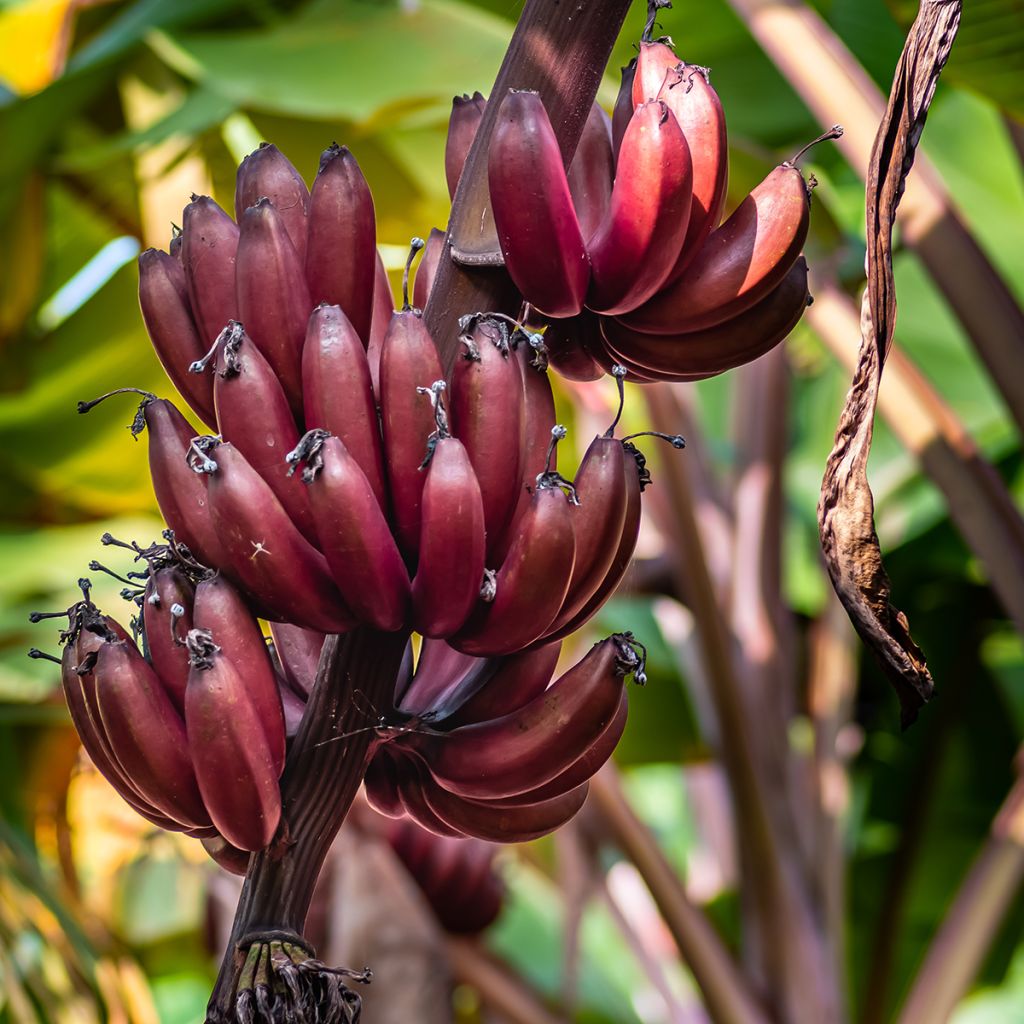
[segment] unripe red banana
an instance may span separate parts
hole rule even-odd
[[[601,324],[606,343],[614,357],[627,359],[645,372],[661,379],[692,380],[709,377],[756,359],[784,340],[800,320],[810,301],[807,264],[801,255],[778,285],[750,309],[713,327],[677,335],[652,335],[633,330],[611,317]]]
[[[430,403],[417,396],[417,388],[428,388],[443,375],[436,347],[419,312],[408,306],[393,314],[382,347],[380,365],[380,406],[383,441],[394,528],[402,550],[408,557],[414,557],[419,548],[421,524],[421,498],[426,475],[420,468],[426,454],[428,441],[435,430],[435,418]]]
[[[192,472],[186,461],[194,431],[188,422],[171,402],[135,388],[122,388],[89,402],[79,402],[78,413],[85,413],[111,395],[122,393],[135,393],[143,396],[131,428],[134,437],[146,428],[149,433],[149,465],[156,500],[163,518],[174,532],[177,541],[186,545],[194,556],[207,565],[217,564],[221,545],[210,516],[206,480]]]
[[[689,146],[693,170],[693,196],[687,233],[669,280],[677,279],[697,255],[710,234],[720,223],[727,194],[728,178],[728,146],[725,116],[719,97],[711,85],[708,70],[694,65],[681,64],[668,72],[658,98],[664,102],[674,114]]]
[[[202,845],[205,851],[218,866],[232,874],[244,877],[247,872],[250,856],[250,852],[240,850],[233,846],[219,834],[211,838],[202,839]]]
[[[570,381],[587,382],[597,380],[604,376],[605,370],[598,364],[590,353],[590,339],[595,338],[600,342],[600,321],[598,315],[586,309],[574,317],[553,321],[545,331],[544,340],[550,367]]]
[[[557,318],[576,315],[582,307],[591,270],[556,137],[540,96],[536,92],[510,91],[503,100],[489,146],[488,173],[491,204],[507,271],[525,299],[543,313]]]
[[[203,356],[205,348],[192,316],[185,273],[180,261],[175,257],[156,249],[148,249],[139,256],[139,302],[146,327],[160,362],[174,386],[201,420],[212,429],[216,426],[212,380],[188,374],[188,367]]]
[[[183,212],[181,257],[187,281],[193,316],[204,346],[212,345],[229,319],[238,319],[238,299],[236,295],[236,259],[239,242],[239,228],[214,200],[206,196],[194,196]]]
[[[285,726],[280,688],[262,631],[254,615],[236,588],[219,573],[197,584],[193,609],[193,628],[212,632],[222,653],[245,681],[248,697],[262,724],[272,763],[278,777],[283,769],[285,757]]]
[[[302,479],[307,486],[319,543],[334,580],[346,604],[359,619],[384,632],[400,629],[408,617],[410,598],[409,577],[385,516],[364,473],[339,439],[321,430],[308,431],[288,458],[293,467],[305,461]]]
[[[466,622],[478,599],[485,566],[485,515],[480,485],[462,441],[450,436],[438,437],[431,455],[421,498],[422,525],[417,568],[412,586],[413,628],[427,638],[451,637]]]
[[[304,700],[311,694],[315,680],[325,637],[323,633],[280,622],[270,622],[269,627],[275,650],[285,678],[291,689]]]
[[[446,140],[445,155],[445,173],[450,198],[454,199],[460,177],[486,107],[487,101],[480,92],[475,92],[472,97],[465,94],[453,98]]]
[[[508,843],[527,842],[541,837],[562,826],[579,811],[586,799],[589,786],[585,783],[569,793],[538,803],[510,806],[484,801],[477,801],[454,795],[427,777],[421,777],[420,788],[427,807],[446,825],[463,835],[492,842]]]
[[[240,850],[254,851],[264,848],[274,836],[281,817],[281,799],[278,778],[266,737],[264,725],[247,689],[246,679],[217,646],[211,634],[202,630],[192,630],[188,640],[193,659],[186,698],[186,722],[189,748],[203,801],[217,829],[226,840]]]
[[[214,393],[219,433],[223,440],[231,442],[271,488],[295,525],[311,543],[316,543],[316,533],[307,495],[301,483],[290,475],[283,456],[298,444],[299,434],[289,401],[275,372],[239,322],[231,321],[221,334],[216,351]]]
[[[593,102],[576,150],[567,172],[568,184],[584,242],[589,240],[605,216],[610,201],[615,173],[615,159],[612,149],[612,122],[599,104]]]
[[[574,481],[579,501],[572,509],[576,542],[576,561],[566,597],[554,621],[547,631],[554,635],[575,617],[600,588],[615,558],[622,537],[627,505],[626,470],[626,455],[621,441],[609,436],[595,438],[588,448]]]
[[[457,651],[442,640],[426,638],[422,644],[415,672],[410,683],[396,702],[397,709],[405,716],[438,719],[445,716],[461,702],[460,694],[467,694],[490,679],[496,667],[494,660],[477,658]]]
[[[270,200],[260,199],[255,205],[247,209],[240,220],[240,235],[236,263],[236,283],[240,321],[279,379],[296,419],[300,421],[302,414],[301,356],[308,318],[312,304],[301,262],[280,215]]]
[[[541,483],[534,495],[507,556],[495,577],[495,597],[489,602],[481,601],[463,629],[449,641],[456,649],[478,656],[506,654],[524,648],[542,637],[557,614],[566,594],[575,559],[575,543],[569,500],[558,486]]]
[[[482,497],[488,556],[492,556],[516,507],[521,473],[520,448],[523,425],[523,384],[519,361],[514,357],[508,342],[508,330],[504,324],[491,318],[473,319],[460,339],[464,348],[453,369],[449,408],[452,432],[463,444],[477,479]]]
[[[430,780],[426,768],[415,760],[410,758],[402,758],[398,763],[397,772],[399,796],[407,814],[418,824],[432,833],[439,836],[460,837],[464,835],[461,831],[442,820],[430,807],[424,794],[424,785],[430,785]]]
[[[378,399],[380,395],[379,370],[382,346],[394,311],[394,300],[388,276],[379,252],[376,254],[373,293],[373,304],[369,342],[367,346],[367,358],[370,369],[374,392]]]
[[[300,260],[304,266],[307,241],[307,216],[310,200],[310,193],[301,175],[275,145],[263,142],[258,148],[243,159],[237,171],[235,194],[235,220],[241,223],[245,210],[257,204],[262,197],[271,201],[280,216]]]
[[[111,748],[126,775],[146,801],[161,812],[191,828],[206,827],[212,822],[200,796],[190,754],[184,723],[153,671],[133,645],[125,641],[103,643],[96,652],[93,669],[99,714]]]
[[[721,227],[713,231],[682,277],[637,309],[621,317],[625,326],[650,334],[677,334],[713,327],[753,307],[782,281],[797,260],[807,233],[809,221],[809,191],[802,174],[792,161],[775,168],[748,196]],[[835,128],[821,139],[838,137],[842,129]]]
[[[687,231],[692,197],[693,171],[688,145],[671,110],[659,100],[638,106],[623,137],[610,204],[607,213],[588,243],[592,274],[587,300],[588,307],[609,314],[634,310],[658,291],[676,264]]]
[[[634,671],[641,682],[643,662],[631,646],[632,636],[617,634],[600,642],[576,665],[526,705],[498,719],[463,726],[442,734],[410,733],[403,740],[423,758],[436,782],[451,792],[472,799],[493,800],[533,791],[561,774],[585,753],[615,717],[621,698],[624,675]]]
[[[379,813],[389,818],[400,818],[406,813],[399,791],[399,768],[385,746],[378,749],[369,762],[364,777],[365,793],[370,806]]]
[[[490,677],[444,721],[445,728],[498,718],[523,707],[546,689],[555,670],[561,649],[561,642],[557,641],[502,658]]]
[[[657,98],[669,72],[679,64],[679,59],[671,45],[666,42],[659,41],[643,41],[639,44],[631,90],[631,111],[640,105]]]
[[[633,85],[636,75],[637,59],[633,58],[628,64],[621,69],[620,86],[612,116],[612,144],[614,160],[617,162],[623,136],[632,116],[636,105],[633,100]]]
[[[413,306],[420,309],[425,309],[444,247],[445,233],[437,228],[432,228],[426,240],[424,251],[415,276],[413,295]]]
[[[146,584],[142,607],[142,614],[149,657],[156,673],[179,713],[183,713],[185,691],[188,679],[189,659],[184,637],[193,626],[192,617],[194,588],[181,569],[168,565],[153,572]]]
[[[319,169],[311,193],[309,213],[309,233],[305,267],[312,304],[325,303],[341,307],[366,347],[369,343],[374,302],[374,279],[376,264],[376,230],[373,199],[366,181],[354,157],[347,148],[332,144],[321,156]]]
[[[379,423],[370,370],[364,347],[351,323],[339,306],[322,304],[315,309],[309,319],[302,360],[304,410],[307,429],[322,428],[338,437],[366,475],[381,509],[386,512],[389,507]]]
[[[196,471],[207,475],[211,517],[224,555],[217,564],[254,599],[263,617],[329,633],[340,633],[352,628],[356,620],[341,598],[323,556],[303,538],[267,484],[230,443],[218,443],[214,438],[200,439],[201,450],[193,447],[192,464]]]

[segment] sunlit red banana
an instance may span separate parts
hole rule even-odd
[[[658,291],[676,265],[687,230],[691,206],[693,174],[689,148],[673,113],[659,100],[638,105],[626,130],[620,148],[613,191],[607,213],[588,242],[592,274],[586,302],[590,308],[607,313],[623,313],[636,308]]]
[[[633,58],[627,65],[621,68],[620,86],[612,116],[612,140],[613,156],[617,162],[622,139],[633,114],[636,105],[633,100],[633,84],[635,79],[637,66],[637,59]],[[655,94],[651,99],[658,98]]]
[[[422,523],[417,568],[412,587],[413,628],[427,638],[448,637],[458,631],[467,620],[478,599],[485,566],[485,510],[477,477],[462,441],[445,434],[438,437],[431,453],[421,498]]]
[[[713,327],[677,335],[652,335],[633,330],[613,318],[604,320],[602,327],[606,343],[615,358],[624,358],[660,380],[695,380],[715,375],[757,358],[785,339],[799,321],[810,301],[806,260],[801,256],[778,285],[750,309]]]
[[[340,306],[366,347],[369,343],[374,303],[374,284],[377,258],[374,204],[368,185],[354,157],[347,148],[332,144],[321,156],[319,169],[311,193],[309,213],[309,232],[305,268],[312,304],[325,303]]]
[[[393,524],[402,550],[407,556],[414,557],[419,548],[421,525],[421,498],[426,475],[419,470],[426,454],[428,441],[435,430],[435,415],[430,403],[417,396],[417,388],[428,388],[443,376],[437,350],[419,311],[412,309],[406,301],[402,310],[393,313],[382,345],[380,364],[380,407],[385,463],[387,469]]]
[[[288,234],[284,220],[269,200],[261,199],[245,211],[240,221],[240,234],[236,263],[236,286],[240,321],[279,379],[296,419],[302,417],[301,355],[311,303],[301,262]]]
[[[315,543],[316,535],[307,494],[299,481],[289,475],[283,455],[297,445],[299,435],[290,403],[273,368],[238,322],[230,321],[221,334],[215,351],[214,368],[214,394],[219,435],[226,441],[230,441],[268,484],[294,523],[308,540]],[[203,363],[197,363],[195,368],[201,371]]]
[[[782,281],[797,260],[807,233],[809,218],[809,191],[801,173],[791,161],[774,169],[748,196],[721,227],[713,232],[681,278],[637,309],[620,317],[626,326],[650,334],[677,334],[713,327],[753,307]],[[837,137],[838,128],[821,138]]]
[[[183,713],[185,691],[188,679],[189,661],[185,641],[186,635],[193,625],[192,619],[194,587],[182,571],[174,566],[166,566],[152,571],[143,596],[142,613],[148,653],[155,672],[179,712]]]
[[[326,633],[340,633],[352,628],[356,621],[337,590],[324,557],[303,538],[268,485],[230,443],[218,443],[215,438],[201,438],[192,446],[191,461],[194,470],[207,476],[211,516],[222,554],[217,563],[256,603],[261,614],[274,621],[284,621]]]
[[[275,145],[263,142],[258,148],[243,159],[237,170],[235,194],[235,220],[241,223],[245,211],[264,197],[270,200],[280,216],[300,260],[304,266],[307,241],[307,216],[310,199],[309,191],[301,175]]]
[[[615,159],[612,149],[612,126],[609,117],[595,101],[591,107],[576,150],[567,172],[568,184],[584,242],[589,240],[605,216],[611,196],[615,170]]]
[[[211,378],[200,378],[188,373],[188,366],[202,357],[206,348],[193,320],[184,269],[178,259],[157,249],[148,249],[139,256],[139,302],[146,327],[160,362],[171,381],[193,410],[207,426],[214,428],[216,424],[213,397],[213,384]]]
[[[618,711],[626,673],[635,672],[638,682],[642,681],[642,658],[635,652],[629,634],[617,634],[600,642],[576,665],[526,705],[498,719],[458,727],[443,734],[409,733],[402,740],[422,757],[436,781],[450,792],[473,799],[494,800],[529,792],[551,781],[575,763],[606,729]]]
[[[586,799],[588,788],[586,783],[569,792],[541,802],[516,805],[508,805],[469,799],[451,793],[435,782],[424,772],[419,779],[419,787],[428,808],[442,822],[462,835],[492,842],[510,843],[531,841],[549,833],[563,825],[577,813]]]
[[[285,756],[285,726],[280,688],[263,634],[255,617],[236,588],[220,573],[197,583],[193,608],[193,628],[213,633],[222,653],[245,681],[247,698],[256,712],[262,725],[273,767],[278,777],[283,769]]]
[[[308,431],[287,458],[293,468],[305,462],[302,480],[307,486],[319,543],[335,583],[347,605],[359,619],[382,631],[398,630],[407,620],[410,598],[409,577],[385,516],[362,469],[340,440],[324,430]]]
[[[212,345],[229,319],[239,319],[236,291],[236,259],[239,242],[239,227],[209,196],[194,196],[183,212],[181,258],[187,281],[193,316],[204,346]]]
[[[278,778],[261,718],[247,690],[247,680],[216,644],[210,632],[194,629],[187,635],[192,667],[187,688],[185,715],[189,747],[201,796],[212,820],[223,837],[239,850],[255,851],[267,846],[276,831],[282,810]]]
[[[495,319],[472,317],[461,337],[463,349],[453,369],[449,406],[452,433],[463,443],[478,482],[482,499],[488,554],[492,555],[516,507],[521,474],[520,445],[523,426],[523,385],[520,364],[511,351],[508,326]]]
[[[495,719],[523,707],[546,689],[555,670],[561,648],[561,641],[549,644],[542,644],[534,649],[495,659],[498,663],[480,687],[460,702],[454,713],[444,719],[444,728]]]
[[[413,295],[413,305],[421,310],[425,308],[432,288],[434,278],[443,252],[445,233],[437,228],[432,228],[430,233],[427,237],[422,257],[415,276]]]
[[[270,622],[269,627],[276,654],[285,678],[290,688],[305,701],[311,694],[316,677],[320,657],[325,637],[323,633],[280,622]]]
[[[220,553],[220,542],[210,516],[206,478],[195,474],[189,467],[186,460],[194,432],[186,419],[171,402],[135,388],[122,388],[109,394],[134,393],[144,396],[132,426],[133,436],[147,428],[149,439],[149,466],[156,500],[164,520],[173,531],[178,542],[185,544],[200,561],[208,565],[217,564]],[[103,396],[90,402],[79,402],[78,411],[83,414],[110,396]]]
[[[302,360],[304,410],[307,429],[321,428],[337,436],[365,474],[381,509],[386,512],[389,506],[378,416],[370,370],[363,344],[353,326],[339,306],[321,304],[313,312],[309,319]]]
[[[542,477],[507,555],[495,577],[493,600],[481,599],[465,627],[449,641],[456,649],[479,656],[506,654],[523,648],[542,637],[559,611],[567,590],[575,559],[575,541],[569,499],[556,481]]]
[[[728,177],[728,146],[725,116],[719,97],[710,83],[710,75],[707,69],[683,63],[670,70],[657,97],[667,105],[674,115],[688,143],[693,170],[692,183],[693,196],[686,236],[669,280],[676,279],[694,259],[710,234],[720,223],[727,193]]]
[[[454,199],[460,177],[486,107],[487,101],[480,92],[475,92],[472,97],[465,95],[454,97],[447,133],[445,152],[445,174],[450,198]]]
[[[632,110],[644,103],[657,98],[668,73],[680,63],[673,48],[668,42],[661,40],[643,40],[639,45],[631,87],[631,96]]]
[[[203,827],[210,825],[210,817],[202,801],[190,756],[184,722],[151,668],[132,644],[126,640],[100,644],[91,668],[100,718],[111,748],[125,774],[145,800],[161,812],[189,827]]]
[[[555,317],[575,316],[583,306],[590,274],[588,258],[561,157],[558,142],[540,96],[536,92],[512,91],[503,99],[490,144],[488,159],[488,175],[491,204],[507,271],[525,299],[543,313]]]
[[[599,315],[585,308],[580,314],[574,317],[554,321],[545,329],[544,340],[550,367],[570,381],[585,382],[597,380],[604,376],[605,370],[593,357],[590,347],[595,343],[600,344],[601,329]]]

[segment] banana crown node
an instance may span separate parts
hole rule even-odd
[[[157,399],[156,395],[145,390],[132,387],[126,387],[113,390],[90,401],[78,401],[77,406],[78,414],[85,414],[111,396],[127,393],[134,393],[143,396],[132,422],[128,427],[134,439],[138,439],[139,434],[144,430],[146,425],[145,416],[145,410],[148,405]]]

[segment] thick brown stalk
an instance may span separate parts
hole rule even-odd
[[[899,219],[902,243],[914,248],[973,342],[1020,428],[1024,429],[1024,375],[1018,371],[1024,356],[1024,313],[1001,276],[969,230],[934,166],[919,154],[901,206]],[[803,0],[729,0],[760,44],[822,125],[841,121],[846,131],[837,144],[856,172],[866,181],[874,136],[886,106],[883,94],[823,18]]]
[[[497,1013],[511,1024],[566,1024],[566,1018],[551,1011],[534,990],[505,964],[483,947],[476,939],[451,935],[445,941],[453,976],[457,981],[475,989],[484,1005]]]
[[[316,879],[333,840],[361,783],[375,720],[390,699],[408,637],[403,633],[380,633],[364,627],[343,636],[330,636],[325,644],[314,689],[281,778],[283,804],[282,827],[272,846],[252,856],[235,916],[230,939],[210,1005],[234,1020],[233,1001],[240,963],[237,946],[248,934],[262,930],[287,930],[301,935]]]
[[[700,909],[691,902],[678,876],[665,857],[651,833],[635,814],[624,795],[615,768],[609,763],[591,781],[591,799],[616,843],[634,864],[651,892],[660,912],[700,990],[709,1015],[714,1024],[768,1024],[770,1018],[756,1000],[740,970],[719,936]]]
[[[792,1024],[823,1024],[842,1019],[838,983],[796,861],[779,844],[792,835],[790,811],[777,787],[767,785],[758,745],[751,734],[757,720],[736,670],[739,661],[733,638],[713,587],[693,509],[693,496],[685,458],[664,460],[659,477],[670,496],[672,515],[666,529],[676,560],[675,573],[680,591],[686,595],[697,624],[702,654],[722,740],[721,754],[735,803],[734,818],[744,860],[743,873],[754,914],[762,930],[757,938],[779,1014]],[[673,385],[656,384],[644,389],[654,428],[673,433],[677,408]]]
[[[1024,779],[1019,774],[992,825],[988,838],[961,885],[930,947],[896,1024],[936,1024],[947,1021],[970,986],[998,933],[1006,913],[1013,904],[1024,877]]]
[[[1019,631],[1024,633],[1024,521],[1000,476],[985,458],[959,419],[905,353],[893,346],[886,361],[886,374],[879,395],[879,407],[886,422],[944,495],[952,519],[970,548],[983,564],[999,600]],[[830,280],[814,281],[815,303],[806,314],[811,327],[846,368],[851,371],[856,357],[851,342],[861,330],[855,303]]]
[[[425,311],[425,320],[439,348],[444,369],[449,371],[458,352],[458,317],[478,310],[518,314],[522,299],[504,269],[489,209],[487,162],[489,140],[498,115],[500,100],[509,89],[534,90],[540,94],[559,142],[564,164],[568,165],[575,151],[618,32],[631,0],[528,0],[499,72],[459,183],[435,280]]]

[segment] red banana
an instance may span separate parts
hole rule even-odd
[[[193,320],[184,269],[178,259],[152,247],[139,255],[139,301],[144,321],[158,358],[171,381],[196,414],[207,426],[214,428],[216,424],[214,409],[212,381],[208,378],[202,379],[188,373],[189,365],[202,357],[206,348]]]
[[[604,376],[605,370],[590,354],[591,337],[600,340],[600,320],[598,315],[585,308],[580,314],[574,317],[553,321],[545,331],[544,342],[548,352],[549,365],[561,375],[571,381],[586,382],[597,380]]]
[[[373,292],[373,305],[369,343],[367,347],[367,356],[375,395],[380,397],[379,376],[379,367],[383,342],[394,311],[394,301],[387,272],[378,251],[376,256]]]
[[[450,198],[454,199],[460,177],[486,107],[487,101],[480,92],[475,92],[472,97],[465,94],[453,98],[446,140],[445,155],[445,174]]]
[[[681,64],[668,72],[658,98],[666,103],[675,116],[689,146],[693,170],[692,186],[693,197],[686,236],[669,280],[677,279],[697,255],[710,234],[720,223],[727,194],[728,176],[728,146],[725,116],[719,97],[711,85],[708,70],[694,65]]]
[[[280,688],[263,634],[255,617],[236,588],[219,573],[198,583],[196,588],[193,610],[193,628],[213,633],[222,653],[245,681],[248,699],[255,709],[262,724],[272,763],[278,776],[283,769],[285,756],[285,729]]]
[[[240,221],[240,234],[236,263],[236,281],[239,316],[231,318],[240,321],[279,379],[296,419],[302,418],[301,354],[312,302],[298,254],[290,239],[283,219],[269,200],[261,199],[255,205],[246,209]]]
[[[191,761],[184,723],[149,665],[129,641],[104,642],[96,652],[92,673],[95,679],[96,701],[103,727],[113,751],[125,774],[146,801],[161,812],[189,827],[202,827],[210,825],[210,817],[202,801]]]
[[[334,580],[346,604],[359,619],[382,631],[398,630],[407,620],[410,598],[409,577],[385,516],[364,473],[339,439],[322,430],[308,431],[288,458],[293,467],[304,461],[306,466],[301,478],[307,486],[319,543]]]
[[[557,484],[542,479],[521,522],[516,538],[495,578],[495,595],[490,602],[481,601],[463,629],[449,641],[460,651],[478,656],[505,654],[524,648],[541,637],[554,619],[565,597],[575,560],[575,542],[569,500]]]
[[[434,720],[444,716],[458,702],[452,697],[472,689],[490,678],[496,666],[491,661],[474,657],[457,651],[442,640],[426,639],[422,643],[415,673],[409,685],[401,695],[396,707],[405,716],[429,718]]]
[[[307,216],[310,200],[310,193],[301,175],[275,145],[263,142],[258,148],[243,159],[237,171],[235,194],[235,220],[241,223],[245,210],[257,204],[262,197],[270,200],[279,214],[302,264],[304,265],[307,241]]]
[[[621,68],[620,88],[617,97],[612,116],[612,145],[614,158],[617,162],[623,136],[632,116],[636,105],[633,100],[633,84],[635,79],[637,66],[637,59],[633,58],[627,65]],[[656,95],[649,98],[655,99]]]
[[[576,150],[567,172],[568,183],[583,239],[589,240],[604,217],[610,200],[615,174],[615,159],[612,149],[612,128],[610,118],[595,101],[591,108]]]
[[[193,630],[188,637],[192,665],[186,697],[186,721],[189,748],[202,798],[217,829],[228,842],[240,850],[255,851],[264,848],[274,836],[281,817],[281,795],[263,723],[247,689],[247,681],[239,670],[220,650],[211,634],[202,630]]]
[[[588,258],[555,134],[540,96],[536,92],[510,91],[503,100],[489,146],[488,173],[491,204],[507,271],[525,299],[543,313],[555,317],[573,316],[582,309],[590,273]]]
[[[523,385],[519,362],[510,351],[507,325],[493,319],[474,317],[460,339],[465,349],[457,360],[452,375],[450,410],[452,431],[464,446],[478,482],[482,499],[488,555],[492,555],[516,506],[521,472],[520,451],[523,411]]]
[[[413,306],[420,309],[425,309],[444,247],[445,232],[433,227],[427,238],[422,258],[415,276],[413,295]]]
[[[561,650],[561,641],[540,645],[533,649],[504,657],[491,676],[450,715],[444,719],[444,728],[499,718],[524,706],[546,689],[552,678]]]
[[[321,154],[319,170],[311,192],[309,212],[309,233],[305,269],[312,304],[325,303],[341,307],[366,347],[369,343],[374,302],[374,279],[376,264],[376,229],[373,199],[366,181],[354,157],[347,148],[333,144]]]
[[[202,845],[205,851],[218,866],[232,874],[242,876],[246,875],[250,856],[249,852],[240,850],[233,846],[222,836],[218,834],[215,837],[201,839]]]
[[[421,497],[422,522],[417,570],[412,584],[413,628],[426,638],[450,637],[466,622],[478,599],[485,566],[485,515],[480,485],[463,443],[452,436],[440,436],[431,454]]]
[[[298,444],[299,434],[289,401],[273,369],[239,323],[232,320],[221,334],[216,352],[214,393],[219,433],[223,440],[231,442],[268,484],[294,523],[309,541],[316,543],[316,534],[307,494],[299,481],[291,476],[284,456]]]
[[[757,358],[785,339],[799,321],[810,301],[807,264],[801,255],[778,285],[750,309],[713,327],[677,335],[651,335],[632,330],[615,319],[606,319],[602,326],[607,345],[615,358],[625,358],[659,379],[679,379],[692,380],[712,376]]]
[[[421,826],[437,836],[461,837],[465,834],[444,822],[429,806],[424,794],[424,782],[429,783],[429,777],[425,768],[414,760],[409,758],[402,758],[397,765],[398,793],[407,814]]]
[[[280,622],[270,622],[269,627],[275,651],[286,680],[293,691],[305,700],[312,693],[325,637],[323,633]]]
[[[321,428],[337,436],[364,472],[382,510],[388,511],[388,499],[377,409],[367,356],[357,333],[339,306],[321,304],[313,312],[309,320],[302,356],[302,373],[305,421],[307,429]]]
[[[638,105],[623,137],[610,204],[606,214],[588,244],[592,273],[587,299],[588,307],[611,315],[639,307],[661,287],[675,266],[687,232],[692,197],[693,171],[689,148],[673,113],[660,100]]]
[[[635,671],[638,682],[642,680],[642,660],[631,646],[632,636],[618,633],[594,645],[585,657],[542,693],[522,707],[498,719],[462,726],[442,734],[408,733],[405,741],[421,756],[440,785],[451,792],[472,799],[492,800],[529,792],[554,779],[581,757],[615,717],[621,699],[624,675]]]
[[[369,762],[364,777],[365,793],[370,806],[379,813],[390,818],[400,818],[406,813],[399,791],[399,767],[388,752],[386,746],[378,749]]]
[[[648,41],[640,42],[632,84],[631,99],[633,109],[642,104],[657,98],[668,73],[680,63],[672,46],[663,41]]]
[[[192,616],[194,588],[183,572],[176,567],[168,566],[152,571],[146,586],[142,606],[142,615],[149,658],[158,677],[179,712],[183,712],[185,691],[188,679],[189,663],[185,637],[193,625]]]
[[[193,446],[192,464],[196,471],[207,475],[211,515],[223,555],[217,564],[255,600],[263,616],[276,621],[284,621],[326,633],[345,632],[356,623],[351,611],[347,609],[332,579],[325,558],[303,538],[268,485],[232,445],[206,437]]]
[[[194,196],[183,212],[181,257],[186,276],[192,311],[203,344],[208,346],[213,344],[228,320],[238,318],[238,301],[236,295],[236,256],[239,243],[239,227],[209,196]]]

